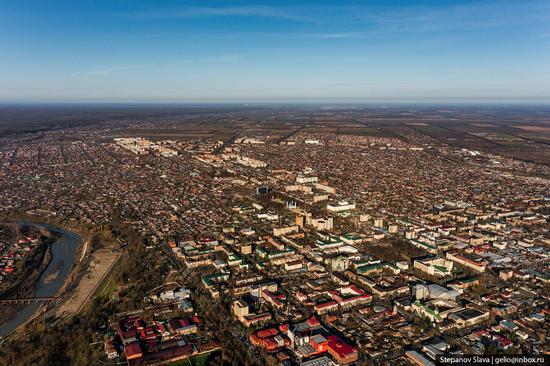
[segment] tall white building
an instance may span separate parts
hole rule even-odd
[[[339,202],[327,204],[327,210],[334,212],[348,211],[354,209],[355,209],[356,205],[354,203],[350,203],[346,201],[339,201]]]

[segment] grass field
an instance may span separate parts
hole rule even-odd
[[[100,285],[96,291],[96,292],[93,297],[107,298],[116,289],[117,285],[117,284],[114,279],[113,276],[108,276]]]
[[[213,365],[212,361],[219,352],[220,351],[215,351],[217,352],[213,352],[193,357],[189,359],[185,359],[183,360],[177,361],[171,364],[171,366],[204,366]]]

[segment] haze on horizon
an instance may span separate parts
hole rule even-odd
[[[22,2],[0,1],[0,50],[0,101],[181,102],[354,102],[491,101],[550,102],[550,1],[449,1],[359,1],[303,1],[298,5],[291,1],[171,1],[167,0],[119,1],[48,1],[29,0]]]

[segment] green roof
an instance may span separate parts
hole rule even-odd
[[[241,259],[241,258],[235,254],[233,253],[228,256],[228,261],[242,260]]]
[[[279,251],[275,251],[268,254],[269,259],[270,258],[275,257],[281,255],[285,255],[290,253],[294,253],[296,251],[292,248],[286,248],[283,250]]]
[[[316,245],[322,246],[338,244],[343,244],[342,241],[334,237],[330,237],[327,239],[322,239],[324,240],[318,239],[316,241]]]
[[[423,242],[413,239],[409,239],[409,240],[411,243],[426,247],[432,249],[436,249],[438,248],[434,246],[427,243]]]
[[[369,265],[358,267],[356,271],[359,273],[364,273],[376,270],[382,270],[382,265],[380,264],[373,264]]]
[[[418,300],[416,300],[414,304],[419,307],[420,307],[430,314],[434,316],[436,319],[440,320],[442,319],[438,312],[434,310],[431,309],[423,304]]]
[[[229,274],[225,273],[214,273],[216,274],[207,275],[203,276],[201,280],[205,285],[209,287],[213,285],[216,282],[220,280],[225,280],[229,279]]]
[[[204,250],[195,252],[188,252],[187,256],[198,256],[207,254],[214,253],[214,250],[210,249],[206,249],[208,250]]]
[[[356,234],[347,234],[340,236],[342,237],[349,240],[355,240],[362,239],[362,237],[360,235]]]
[[[434,265],[434,268],[441,272],[448,272],[448,269],[446,267],[438,265]]]

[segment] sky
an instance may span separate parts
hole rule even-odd
[[[263,1],[89,0],[67,1],[47,0],[0,0],[0,101],[143,102],[400,102],[510,101],[550,103],[550,0],[447,1],[345,1]]]

